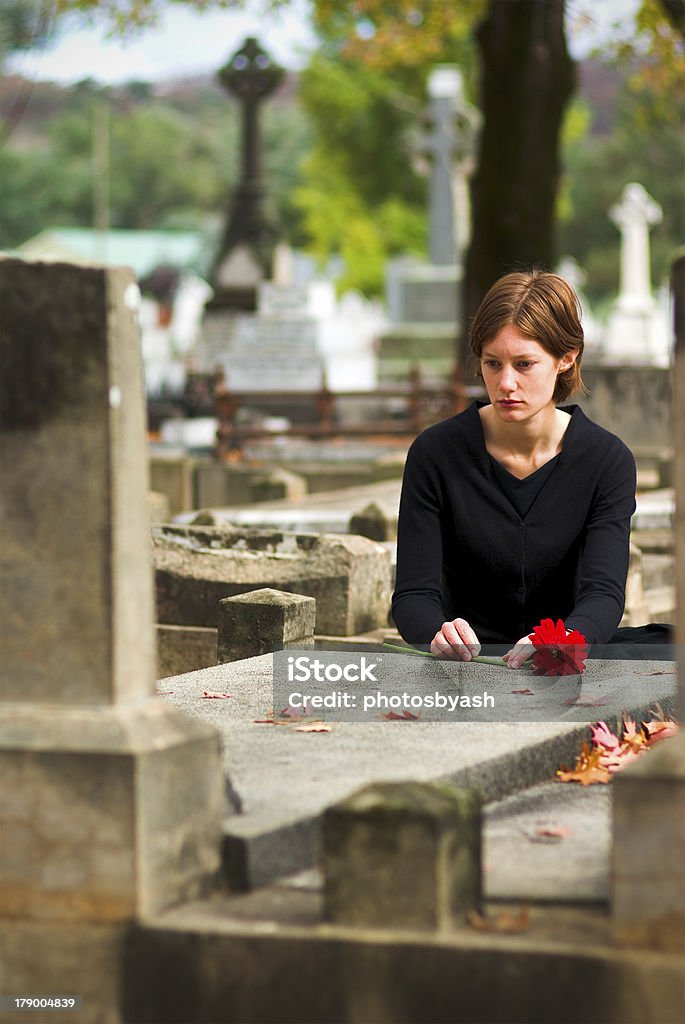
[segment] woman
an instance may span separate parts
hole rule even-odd
[[[493,285],[481,304],[471,328],[470,341],[490,402],[476,402],[462,414],[429,427],[412,444],[406,462],[399,516],[396,589],[393,598],[393,617],[401,634],[409,643],[428,646],[437,657],[469,660],[484,643],[509,646],[505,659],[510,668],[519,668],[531,652],[527,637],[542,618],[563,619],[568,630],[578,629],[591,644],[606,644],[614,638],[624,609],[631,517],[635,509],[636,470],[631,452],[615,435],[589,420],[578,406],[556,407],[583,387],[580,371],[584,342],[578,299],[568,283],[555,274],[536,271],[508,274]]]

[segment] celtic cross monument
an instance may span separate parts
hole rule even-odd
[[[241,177],[233,192],[226,228],[213,269],[211,283],[215,294],[209,308],[254,310],[257,285],[272,276],[274,251],[278,236],[277,226],[267,207],[262,162],[262,144],[259,119],[261,105],[276,89],[281,82],[284,72],[259,45],[255,38],[250,36],[219,73],[220,80],[228,92],[240,102],[242,121]]]

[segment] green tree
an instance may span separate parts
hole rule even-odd
[[[682,186],[685,163],[685,138],[681,126],[685,121],[685,100],[674,101],[665,109],[660,94],[641,81],[636,93],[632,74],[625,79],[618,98],[615,126],[611,134],[600,136],[588,132],[582,137],[568,138],[564,144],[565,182],[565,204],[560,217],[560,241],[562,250],[574,256],[587,273],[585,291],[593,301],[603,303],[616,294],[619,278],[619,234],[608,215],[609,208],[618,201],[624,185],[631,181],[639,181],[664,209],[664,219],[650,233],[654,285],[667,280],[672,252],[685,236],[685,202]],[[587,124],[592,117],[588,110],[584,116]],[[645,132],[644,115],[650,128]]]

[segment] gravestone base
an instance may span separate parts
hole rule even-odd
[[[681,734],[665,741],[645,758],[621,773],[615,781],[614,806],[613,883],[612,902],[614,937],[618,944],[680,953],[685,952],[685,736]]]
[[[214,729],[154,699],[146,703],[105,708],[60,708],[56,706],[16,704],[4,708],[0,722],[0,815],[5,839],[0,847],[0,900],[5,918],[26,920],[116,922],[145,916],[213,891],[220,871],[221,822],[225,812],[220,738]]]

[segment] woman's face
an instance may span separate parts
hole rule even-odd
[[[480,363],[482,376],[492,405],[499,418],[506,422],[524,422],[543,411],[554,407],[553,397],[558,374],[572,365],[576,355],[575,351],[559,358],[553,356],[538,342],[525,335],[515,325],[506,325],[492,339],[483,346]]]

